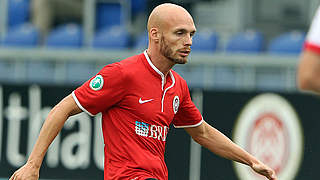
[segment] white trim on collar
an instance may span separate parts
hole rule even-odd
[[[154,70],[155,71],[159,74],[160,74],[160,75],[162,79],[162,91],[164,87],[165,78],[164,75],[159,69],[154,66],[154,65],[151,61],[147,53],[147,49],[146,51],[145,49],[144,54],[149,64]],[[175,80],[174,76],[171,71],[170,69],[169,73],[172,80],[172,84],[164,90],[161,101],[161,112],[164,112],[164,99],[167,91],[175,85]]]
[[[155,71],[161,76],[162,80],[162,91],[164,87],[164,82],[165,78],[164,80],[164,75],[151,61],[147,53],[147,50],[144,51],[144,56],[145,56],[149,64],[154,70]],[[172,86],[171,84],[170,88],[174,86],[173,85],[175,84],[175,79],[170,69],[169,73],[172,79]]]
[[[147,49],[146,51],[145,49],[144,54],[149,64],[157,73],[161,75],[161,77],[164,77],[164,75],[151,61],[147,53]]]

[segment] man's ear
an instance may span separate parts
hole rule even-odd
[[[150,37],[154,42],[158,43],[160,39],[160,34],[158,28],[151,28],[149,32],[150,36]]]

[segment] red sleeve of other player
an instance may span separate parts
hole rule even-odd
[[[320,54],[320,46],[315,44],[309,43],[311,42],[306,41],[304,45],[304,49],[312,51],[318,54]]]

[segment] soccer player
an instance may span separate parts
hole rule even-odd
[[[318,8],[315,15],[306,38],[304,49],[301,56],[300,61],[298,68],[297,78],[298,82],[298,87],[303,90],[307,90],[316,93],[320,94],[320,79],[319,81],[320,73],[320,7],[318,7]]]
[[[104,180],[145,180],[149,179],[168,180],[168,173],[164,158],[166,137],[171,123],[177,128],[184,128],[192,137],[198,143],[220,156],[246,164],[254,170],[272,180],[276,180],[276,176],[274,171],[238,146],[216,129],[205,122],[200,113],[192,102],[186,82],[175,72],[171,68],[176,64],[186,64],[192,42],[192,37],[196,31],[192,17],[185,9],[177,5],[166,3],[156,7],[150,14],[147,25],[149,36],[149,48],[141,54],[130,57],[120,62],[105,66],[99,73],[74,91],[57,105],[53,109],[49,114],[42,128],[36,144],[25,165],[13,174],[10,180],[38,179],[40,166],[49,145],[61,129],[68,117],[84,111],[92,116],[102,111],[102,124],[105,147]]]

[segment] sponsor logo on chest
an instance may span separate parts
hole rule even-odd
[[[142,136],[149,138],[153,138],[159,140],[166,141],[167,134],[169,130],[170,129],[166,126],[161,126],[153,125],[146,123],[138,121],[136,121],[135,124],[135,131],[137,135]]]

